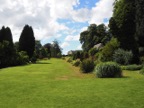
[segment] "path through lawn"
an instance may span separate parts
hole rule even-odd
[[[111,79],[101,79],[95,78],[94,74],[85,75],[79,72],[79,69],[74,67],[62,60],[58,59],[52,59],[47,61],[41,61],[35,64],[24,66],[9,68],[1,69],[0,72],[0,108],[144,108],[144,77],[136,72],[124,72],[125,78]]]

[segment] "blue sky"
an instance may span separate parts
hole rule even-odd
[[[89,25],[93,23],[98,24],[105,23],[107,26],[110,17],[112,16],[112,11],[113,7],[112,5],[114,1],[115,0],[40,0],[42,1],[36,0],[0,0],[0,22],[1,20],[0,26],[2,27],[3,25],[8,26],[11,28],[14,42],[19,40],[19,37],[22,30],[25,24],[28,24],[33,27],[33,28],[35,35],[35,39],[40,40],[43,45],[47,43],[52,43],[53,40],[58,40],[63,50],[63,53],[66,54],[70,50],[77,50],[81,49],[81,45],[79,41],[79,36],[82,31],[86,30]]]

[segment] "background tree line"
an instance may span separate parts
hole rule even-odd
[[[41,45],[40,41],[35,40],[33,29],[31,26],[27,25],[25,25],[20,36],[19,41],[14,43],[11,31],[9,27],[4,27],[4,25],[0,31],[0,68],[2,68],[12,66],[23,65],[32,62],[34,63],[38,59],[54,57],[61,57],[62,52],[60,47],[58,41],[55,40],[53,43],[54,44],[47,44],[43,46]]]

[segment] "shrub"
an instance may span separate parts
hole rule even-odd
[[[81,61],[78,59],[72,63],[74,64],[72,65],[76,66],[76,67],[80,65]]]
[[[122,65],[127,65],[131,63],[133,57],[133,53],[130,51],[126,51],[122,49],[119,48],[119,49],[114,52],[113,57],[113,61],[118,63]]]
[[[80,66],[80,70],[84,73],[88,73],[93,71],[95,66],[94,62],[90,59],[87,59],[83,60]]]
[[[32,63],[36,63],[37,59],[35,50],[34,53],[32,57],[31,56],[30,60]]]
[[[94,56],[98,51],[98,49],[96,48],[91,48],[89,51],[89,55],[92,56]]]
[[[104,62],[106,63],[101,63],[96,66],[96,73],[97,77],[102,78],[111,78],[118,77],[122,77],[122,72],[121,68],[117,63],[113,62]]]
[[[68,58],[67,62],[72,63],[73,59],[72,61],[72,58]]]
[[[118,39],[112,38],[111,41],[106,44],[99,53],[98,56],[99,60],[104,62],[105,61],[112,61],[112,57],[114,53],[115,50],[118,49],[119,45],[120,45],[118,41],[116,40]]]
[[[81,56],[81,51],[74,51],[72,57],[73,60],[79,59]]]
[[[138,65],[134,64],[132,65],[122,66],[122,69],[125,70],[129,70],[133,71],[142,69],[142,65]]]
[[[65,60],[67,58],[63,57],[62,56],[62,60]]]
[[[22,52],[18,52],[17,59],[16,58],[17,65],[24,65],[28,63],[29,62],[29,58],[26,52],[24,51],[20,51]]]

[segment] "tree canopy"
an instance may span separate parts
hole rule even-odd
[[[95,24],[91,24],[86,31],[81,32],[80,35],[80,39],[79,39],[82,45],[82,47],[84,51],[89,51],[92,47],[93,49],[94,45],[101,43],[106,44],[108,40],[109,42],[110,38],[110,35],[108,31],[106,26],[103,24],[98,25],[98,26]]]
[[[26,51],[29,57],[31,58],[33,55],[35,48],[35,39],[33,30],[31,26],[27,25],[24,26],[26,27],[24,27],[19,40],[19,51]]]

